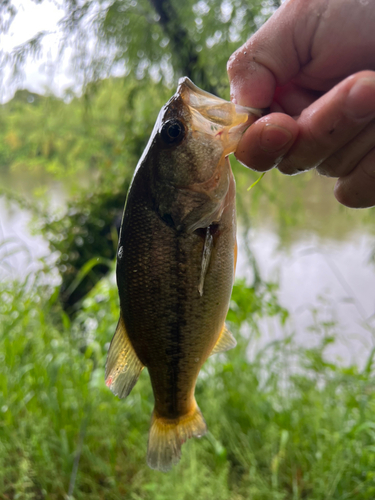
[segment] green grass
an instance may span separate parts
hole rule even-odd
[[[333,338],[324,334],[326,325],[316,325],[322,341],[315,349],[301,349],[291,337],[268,345],[256,354],[250,363],[246,354],[247,347],[257,333],[257,323],[262,316],[275,315],[284,323],[288,313],[277,305],[275,286],[261,284],[255,289],[240,281],[235,287],[228,319],[239,342],[237,348],[224,355],[214,356],[206,364],[198,381],[196,396],[209,427],[208,436],[184,444],[181,463],[168,474],[151,471],[145,463],[148,429],[153,400],[147,372],[143,373],[138,383],[126,401],[120,401],[105,387],[103,377],[106,351],[118,318],[117,293],[113,276],[100,282],[83,304],[77,316],[72,323],[58,306],[56,289],[43,285],[44,276],[40,275],[23,283],[7,282],[0,285],[0,499],[66,499],[69,492],[72,499],[222,500],[373,499],[375,495],[375,386],[372,367],[372,353],[364,370],[360,372],[355,366],[343,368],[325,361],[324,350]],[[245,338],[240,332],[252,332]]]

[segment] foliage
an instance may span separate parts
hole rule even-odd
[[[229,97],[226,69],[226,62],[231,53],[273,12],[279,2],[270,0],[255,0],[250,4],[242,0],[214,0],[182,3],[175,0],[90,0],[84,1],[64,0],[65,16],[61,23],[62,48],[74,45],[74,58],[77,74],[84,75],[84,94],[79,99],[68,93],[64,101],[51,96],[44,97],[20,90],[13,100],[0,109],[0,171],[42,173],[69,186],[70,199],[68,209],[64,214],[42,217],[38,212],[39,226],[50,242],[51,249],[59,251],[58,267],[63,279],[61,297],[66,310],[72,311],[76,304],[108,269],[104,261],[94,266],[98,258],[110,259],[114,257],[117,237],[114,228],[118,228],[123,204],[134,168],[144,148],[159,110],[171,95],[169,87],[182,74],[186,74],[207,90]],[[252,200],[255,207],[260,192],[275,211],[282,227],[292,224],[304,225],[307,221],[297,198],[283,196],[276,174],[269,174],[251,195],[246,193],[242,196]],[[28,55],[39,51],[46,33],[39,33],[23,46],[16,48],[11,59],[16,69],[22,65]],[[15,12],[14,4],[10,0],[0,6],[10,22]],[[250,185],[253,174],[237,168],[237,179]],[[114,73],[126,73],[127,77],[99,80]],[[246,202],[239,201],[244,207],[242,214],[247,212]],[[85,267],[86,272],[84,276],[78,272]]]
[[[184,444],[182,462],[168,475],[152,471],[145,464],[148,426],[153,404],[148,375],[144,373],[126,401],[120,401],[109,392],[103,381],[106,351],[118,318],[117,293],[113,274],[100,281],[85,300],[76,318],[71,322],[56,304],[57,290],[42,284],[43,280],[30,277],[23,283],[0,283],[0,355],[3,366],[0,378],[0,499],[64,499],[69,494],[76,499],[148,499],[157,500],[201,498],[269,500],[290,499],[372,499],[375,493],[374,470],[374,419],[375,401],[372,353],[365,369],[361,373],[354,367],[342,368],[326,362],[323,351],[333,338],[325,337],[315,349],[299,349],[290,338],[267,345],[249,360],[247,350],[260,318],[270,314],[285,320],[285,313],[277,304],[274,286],[262,285],[256,290],[241,282],[235,285],[229,317],[231,328],[238,340],[238,346],[224,355],[215,356],[207,362],[198,381],[197,398],[210,430],[206,437]]]
[[[85,96],[67,103],[53,97],[45,97],[20,90],[14,99],[2,107],[0,141],[0,168],[14,172],[43,172],[54,179],[61,180],[70,185],[70,191],[78,194],[68,202],[67,211],[60,215],[33,209],[38,217],[38,226],[50,243],[51,250],[59,253],[57,265],[63,279],[60,299],[69,311],[109,269],[103,259],[113,259],[116,252],[117,236],[127,191],[132,174],[152,129],[159,109],[167,99],[168,90],[160,84],[145,81],[139,82],[128,76],[126,79],[111,79],[88,87]],[[95,262],[101,258],[100,264],[91,267],[88,273],[80,278],[77,273],[88,261]],[[81,184],[86,184],[86,189],[82,190]]]
[[[70,198],[63,213],[52,213],[14,193],[10,193],[1,188],[0,192],[35,214],[36,226],[48,240],[52,251],[58,256],[56,264],[62,277],[61,300],[67,312],[74,312],[82,298],[109,269],[107,260],[112,260],[116,254],[117,237],[127,190],[135,167],[150,134],[159,109],[172,93],[160,83],[144,80],[140,82],[129,76],[125,78],[110,79],[88,86],[84,96],[65,102],[51,96],[41,96],[20,90],[13,100],[0,108],[0,172],[33,177],[39,182],[38,192],[49,196],[45,186],[53,180],[69,185]],[[290,227],[298,229],[314,225],[320,214],[327,215],[327,210],[322,201],[310,211],[314,216],[313,221],[304,207],[313,194],[310,176],[287,179],[276,172],[269,173],[250,193],[246,189],[258,175],[233,162],[238,192],[237,202],[242,226],[249,227],[252,219],[262,217],[261,224],[266,225],[265,214],[272,214],[284,239],[291,234]],[[351,212],[342,217],[337,213],[330,215],[331,226],[325,221],[325,227],[329,235],[349,230],[354,224],[358,226],[365,214]],[[306,196],[300,196],[301,189],[306,189]],[[327,190],[326,181],[319,189]],[[40,174],[45,187],[38,181]],[[291,194],[287,197],[283,194],[287,191]]]
[[[85,96],[72,99],[69,103],[51,96],[45,97],[25,91],[18,91],[14,99],[0,108],[0,171],[27,171],[35,173],[42,172],[51,178],[73,184],[73,192],[84,185],[93,188],[93,181],[100,185],[104,182],[108,186],[118,186],[131,176],[135,166],[144,148],[158,112],[169,96],[169,91],[161,85],[147,81],[139,82],[131,78],[105,80],[99,85],[94,83],[88,87]]]
[[[71,311],[73,307],[77,308],[77,303],[86,295],[102,276],[106,274],[110,268],[112,260],[116,254],[117,248],[118,235],[127,187],[124,184],[118,192],[109,191],[96,194],[94,201],[92,193],[77,202],[69,202],[67,214],[60,218],[49,220],[43,222],[43,231],[49,241],[51,250],[56,251],[58,255],[56,265],[63,279],[60,291],[60,299],[65,310]]]

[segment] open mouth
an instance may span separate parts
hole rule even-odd
[[[212,136],[222,141],[226,155],[234,152],[241,137],[245,130],[260,117],[266,114],[266,110],[244,107],[230,102],[213,95],[199,88],[188,78],[184,77],[179,80],[179,84],[177,92],[181,97],[184,102],[189,108],[192,118],[192,129]]]

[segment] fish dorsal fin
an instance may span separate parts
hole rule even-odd
[[[112,392],[120,398],[125,398],[129,394],[136,383],[141,372],[144,367],[136,354],[127,334],[121,313],[115,334],[111,342],[107,358],[105,374],[105,382]]]
[[[227,329],[226,325],[224,324],[218,340],[212,351],[210,355],[211,355],[219,353],[224,352],[233,348],[237,345],[237,343],[231,332]]]
[[[210,231],[210,227],[207,227],[206,230],[205,240],[203,250],[201,264],[201,271],[198,289],[200,296],[204,295],[203,294],[204,282],[205,278],[208,268],[212,251],[213,243],[213,237]]]

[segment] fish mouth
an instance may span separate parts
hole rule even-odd
[[[235,104],[213,95],[197,87],[187,76],[179,80],[178,85],[177,94],[180,95],[184,103],[189,109],[192,118],[191,123],[191,129],[193,133],[196,132],[203,133],[221,141],[224,148],[224,154],[227,155],[235,151],[239,141],[245,130],[259,118],[267,114],[267,110],[262,109],[250,108]]]

